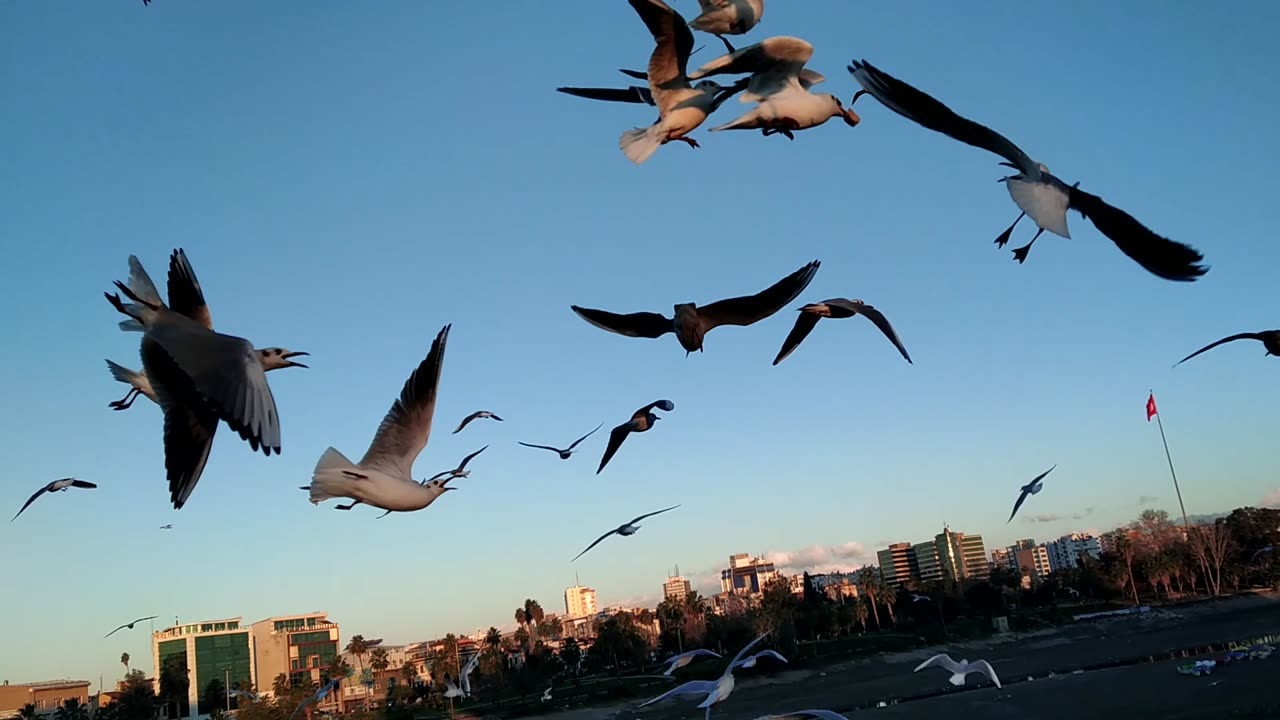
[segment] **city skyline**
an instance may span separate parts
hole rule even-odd
[[[620,132],[652,121],[652,108],[571,98],[553,88],[618,84],[617,67],[643,68],[654,41],[628,3],[548,4],[534,17],[463,3],[250,3],[0,3],[7,58],[0,75],[16,108],[0,117],[10,153],[0,233],[14,246],[0,279],[14,301],[0,309],[16,350],[0,357],[7,392],[0,430],[12,450],[4,500],[11,517],[37,487],[75,474],[98,489],[46,495],[0,531],[16,589],[0,596],[6,643],[38,651],[0,657],[0,680],[120,676],[119,655],[148,656],[146,631],[106,632],[139,616],[254,617],[323,607],[350,632],[400,641],[507,623],[526,596],[554,608],[576,569],[605,606],[655,599],[668,568],[677,563],[701,593],[730,553],[761,555],[785,572],[871,564],[882,539],[924,541],[945,525],[983,534],[987,546],[1123,524],[1152,503],[1179,516],[1158,429],[1142,410],[1153,388],[1190,515],[1258,504],[1277,490],[1269,445],[1255,431],[1274,422],[1265,381],[1279,361],[1236,342],[1171,370],[1174,361],[1226,332],[1273,327],[1279,248],[1268,241],[1270,164],[1280,142],[1268,129],[1278,100],[1260,91],[1279,51],[1271,40],[1280,6],[1180,4],[1163,12],[1117,3],[1037,4],[1011,11],[926,0],[918,8],[830,0],[770,4],[768,25],[743,40],[795,30],[815,47],[811,65],[843,99],[856,88],[844,67],[858,56],[1005,132],[1059,174],[1206,254],[1213,271],[1190,286],[1152,278],[1074,213],[1071,240],[1043,237],[1024,266],[991,243],[1015,216],[994,158],[918,127],[864,96],[856,129],[835,122],[786,138],[698,131],[699,149],[668,145],[640,168],[617,151]],[[271,374],[284,445],[266,458],[222,428],[191,501],[174,512],[166,486],[160,409],[143,398],[125,413],[107,408],[127,390],[109,376],[104,359],[138,368],[138,341],[103,298],[135,253],[157,281],[176,246],[192,260],[218,331],[310,353],[307,369]],[[303,490],[326,446],[358,456],[438,329],[453,322],[431,438],[413,472],[425,479],[487,444],[452,491],[420,513],[312,506]],[[823,264],[809,289],[771,319],[711,333],[704,354],[602,332],[573,315],[570,305],[649,312],[758,290],[815,258]],[[861,319],[825,323],[784,364],[770,365],[801,304],[835,296],[860,297],[889,316],[914,362],[910,365]],[[1053,28],[1055,45],[1084,49],[1042,98],[1043,66],[1008,62],[1008,41],[1031,25]],[[658,397],[676,403],[655,430],[630,439],[601,475],[594,474],[611,428]],[[706,191],[724,179],[755,179],[768,168],[770,214]],[[574,554],[616,523],[679,502],[682,507],[569,563]],[[549,27],[570,38],[517,72],[507,52]],[[1004,524],[1020,487],[1055,462],[1058,466],[1009,527]],[[516,442],[568,443],[603,423],[569,461]],[[505,418],[451,433],[461,419],[483,407]],[[618,222],[621,208],[664,208],[660,216]],[[463,58],[467,73],[435,73]]]

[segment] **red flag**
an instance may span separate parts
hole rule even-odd
[[[1149,423],[1151,418],[1157,414],[1157,409],[1153,393],[1148,395],[1149,397],[1146,406],[1147,419]]]

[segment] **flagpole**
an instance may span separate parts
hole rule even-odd
[[[1176,493],[1184,520],[1184,526],[1189,533],[1190,528],[1189,521],[1180,491],[1179,485],[1169,449],[1160,414],[1157,407],[1155,414],[1160,432],[1169,467],[1175,488]],[[1149,391],[1149,394],[1153,399],[1154,395],[1153,391]]]

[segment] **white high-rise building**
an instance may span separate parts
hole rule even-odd
[[[595,589],[584,587],[579,584],[565,589],[564,593],[566,612],[566,616],[571,619],[594,615],[598,612],[597,594]]]
[[[1048,554],[1051,567],[1055,571],[1077,567],[1079,559],[1083,553],[1097,559],[1101,554],[1101,549],[1098,538],[1089,534],[1073,533],[1061,537],[1056,540],[1045,543],[1045,548]]]

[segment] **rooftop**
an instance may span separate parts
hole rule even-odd
[[[3,684],[10,687],[25,687],[31,689],[54,689],[66,687],[77,687],[90,685],[89,681],[82,680],[62,679],[57,680],[41,681],[22,683],[11,683],[6,680]]]

